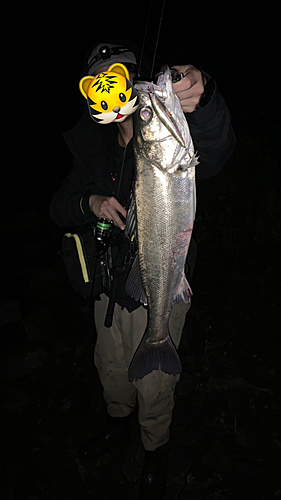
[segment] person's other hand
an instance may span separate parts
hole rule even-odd
[[[125,226],[121,219],[119,215],[120,213],[125,219],[127,215],[127,212],[117,200],[113,197],[98,195],[94,194],[89,197],[89,206],[91,211],[99,218],[105,218],[111,221],[113,221],[114,225],[118,227],[122,230],[124,230]]]

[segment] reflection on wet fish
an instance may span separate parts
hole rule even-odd
[[[165,65],[155,84],[147,82],[137,82],[135,87],[140,97],[140,105],[134,116],[134,150],[136,165],[135,197],[128,213],[125,234],[131,238],[136,236],[138,244],[138,251],[126,284],[127,293],[135,299],[147,304],[148,308],[148,321],[146,330],[129,368],[129,380],[134,381],[142,378],[149,373],[159,369],[168,374],[176,374],[181,372],[181,363],[169,333],[169,319],[173,305],[183,300],[187,303],[190,299],[191,291],[184,273],[185,261],[191,237],[195,215],[196,196],[195,189],[195,166],[198,162],[195,153],[188,125],[177,96],[173,90],[170,69]],[[134,211],[137,219],[137,227],[134,226]]]

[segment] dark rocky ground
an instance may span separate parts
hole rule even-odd
[[[180,348],[183,372],[177,388],[171,440],[169,479],[166,500],[248,500],[252,499],[273,500],[281,499],[280,372],[280,353],[278,349],[280,330],[280,178],[277,156],[278,136],[255,133],[250,137],[244,132],[239,138],[236,151],[229,163],[217,178],[198,186],[198,209],[195,232],[199,250],[193,282],[193,304],[187,319]],[[87,308],[79,303],[69,287],[61,259],[58,252],[62,233],[49,221],[46,210],[23,209],[6,220],[1,229],[1,279],[2,285],[0,309],[1,335],[1,382],[3,479],[1,483],[4,489],[1,498],[8,500],[73,500],[122,498],[136,500],[142,461],[142,452],[136,415],[132,422],[130,444],[114,450],[97,463],[84,463],[78,456],[78,446],[104,426],[105,412],[101,387],[91,358],[95,339],[93,330],[81,327],[91,320]]]

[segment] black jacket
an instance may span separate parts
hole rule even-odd
[[[89,195],[96,194],[111,196],[116,196],[120,170],[124,149],[119,146],[117,138],[118,129],[115,124],[100,125],[95,123],[91,118],[86,107],[81,119],[73,129],[63,134],[65,140],[73,156],[74,166],[58,191],[54,194],[50,208],[50,217],[58,226],[71,229],[93,224],[96,218],[89,208]],[[206,179],[215,176],[225,164],[230,157],[235,147],[235,136],[231,124],[230,114],[223,98],[216,89],[207,105],[191,113],[185,115],[189,125],[195,148],[199,155],[199,164],[196,168],[196,174],[197,180]],[[134,169],[133,147],[131,140],[127,147],[120,192],[117,200],[127,208],[131,189]]]

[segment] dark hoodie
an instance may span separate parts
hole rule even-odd
[[[125,149],[119,146],[117,138],[118,130],[116,124],[99,125],[91,119],[86,105],[83,115],[79,122],[69,131],[62,134],[73,156],[73,167],[59,190],[54,194],[50,208],[51,219],[58,225],[72,230],[93,225],[96,219],[89,207],[89,195],[96,194],[117,197],[117,188],[120,177],[120,170]],[[206,179],[215,176],[225,164],[230,157],[235,147],[235,136],[231,124],[231,117],[224,100],[218,91],[215,84],[213,93],[207,105],[191,113],[185,115],[188,123],[193,140],[195,149],[198,153],[200,162],[196,169],[196,180]],[[134,166],[132,139],[127,145],[118,201],[127,209],[133,180]],[[119,286],[116,301],[130,310],[139,305],[127,297],[122,286]],[[120,41],[108,40],[108,43],[120,43]],[[190,262],[190,268],[194,267],[194,262]],[[134,52],[139,61],[139,53]],[[115,256],[122,260],[122,255]],[[207,79],[211,78],[207,74]]]

